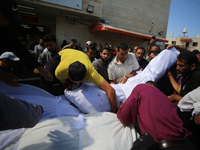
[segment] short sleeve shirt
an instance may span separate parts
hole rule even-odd
[[[117,61],[117,56],[112,60],[108,67],[108,72],[109,80],[115,80],[115,78],[118,84],[119,82],[119,80],[129,74],[134,70],[136,70],[140,67],[139,66],[138,62],[135,56],[136,55],[132,53],[128,53],[128,54],[127,58],[123,64]]]
[[[66,83],[69,78],[68,71],[69,65],[74,62],[78,61],[85,65],[87,71],[86,74],[85,80],[93,83],[97,85],[98,86],[100,86],[103,81],[103,77],[96,71],[87,55],[84,53],[80,51],[72,49],[65,49],[59,52],[60,57],[61,55],[61,60],[55,71],[55,75],[57,79],[59,79],[62,83]]]

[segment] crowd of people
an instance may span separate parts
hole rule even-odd
[[[0,33],[5,36],[0,39],[1,54],[0,59],[0,79],[7,84],[14,86],[21,86],[18,77],[19,70],[15,68],[20,62],[29,69],[40,75],[40,83],[39,87],[53,94],[55,83],[60,90],[58,94],[63,94],[63,90],[74,90],[80,87],[85,80],[93,83],[107,94],[110,104],[112,112],[117,114],[118,119],[125,125],[134,124],[138,125],[138,132],[142,135],[149,133],[160,148],[191,149],[199,148],[198,139],[200,135],[200,100],[198,92],[194,92],[197,95],[195,101],[188,95],[195,91],[200,85],[200,72],[199,67],[200,59],[198,49],[193,52],[184,49],[184,47],[175,45],[168,45],[167,49],[174,47],[180,52],[177,58],[177,62],[155,83],[151,81],[153,85],[144,84],[136,86],[124,104],[117,108],[117,103],[116,92],[110,84],[124,84],[131,78],[143,71],[150,62],[162,52],[159,46],[155,44],[155,39],[151,39],[147,50],[139,45],[132,48],[122,41],[114,50],[113,44],[105,44],[88,41],[86,43],[85,49],[82,48],[75,38],[72,38],[68,44],[65,39],[60,48],[54,34],[48,34],[38,40],[36,44],[30,43],[22,37],[18,37],[15,28],[20,21],[9,17],[8,9],[4,9],[3,4],[0,8],[1,18],[4,22],[0,27]],[[0,130],[14,129],[24,127],[32,127],[38,123],[43,112],[42,106],[38,105],[34,105],[15,98],[11,98],[0,92],[0,115]],[[12,6],[17,6],[13,0]],[[25,117],[19,117],[23,114]]]

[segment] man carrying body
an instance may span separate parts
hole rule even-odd
[[[148,61],[147,60],[143,58],[145,54],[145,49],[142,47],[140,47],[136,49],[135,55],[140,66],[139,70],[140,68],[140,70],[144,70],[144,68],[148,65]]]
[[[108,65],[110,61],[109,60],[111,52],[112,51],[108,48],[106,47],[101,49],[100,50],[100,59],[98,59],[94,61],[93,62],[92,64],[97,71],[108,83],[110,82],[108,77],[108,73],[107,71]]]
[[[135,56],[133,53],[128,53],[128,45],[124,43],[121,43],[118,47],[117,51],[117,55],[116,56],[110,63],[108,67],[108,72],[109,80],[111,80],[111,84],[115,84],[120,83],[124,84],[130,76],[131,77],[132,77],[136,75],[136,71],[139,69],[139,65]]]
[[[60,50],[59,54],[61,57],[61,61],[55,71],[55,75],[62,83],[65,90],[65,88],[69,89],[73,83],[79,85],[85,80],[93,83],[100,87],[103,91],[105,91],[108,96],[108,97],[111,107],[112,112],[116,113],[117,107],[117,101],[115,91],[105,79],[100,75],[98,73],[92,65],[91,61],[90,60],[87,55],[80,51],[77,51],[72,49],[69,49],[61,51]]]
[[[197,69],[198,60],[196,56],[193,52],[187,51],[185,51],[178,55],[177,60],[177,68],[176,66],[177,73],[182,75],[183,77],[181,81],[181,85],[179,85],[171,74],[171,72],[168,72],[168,75],[171,82],[175,90],[179,95],[173,94],[170,96],[168,97],[173,101],[178,101],[185,95],[189,92],[193,90],[199,86],[200,86],[200,81],[199,79],[200,73]]]
[[[45,47],[46,45],[47,51],[43,52],[38,58],[38,62],[43,66],[45,66],[46,63],[54,56],[58,54],[59,50],[57,46],[57,41],[55,35],[49,34],[47,35],[45,35],[43,39],[44,43]]]
[[[54,92],[53,88],[54,84],[58,84],[59,86],[60,82],[55,78],[55,70],[60,61],[60,56],[58,54],[59,50],[60,51],[57,46],[57,41],[55,35],[49,34],[47,35],[45,35],[43,39],[45,45],[47,49],[48,50],[44,52],[39,56],[38,61],[40,64],[44,66],[44,68],[51,72],[51,73],[54,77],[53,81],[49,82],[47,82],[42,76],[40,79],[40,88],[41,88],[54,95],[64,94],[63,93],[63,91],[58,94]]]

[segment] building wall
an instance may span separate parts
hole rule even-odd
[[[171,0],[107,0],[82,0],[82,10],[75,9],[71,8],[48,3],[37,0],[16,0],[18,1],[35,5],[42,9],[42,18],[48,17],[47,18],[51,17],[55,22],[54,26],[51,22],[51,28],[53,28],[50,33],[56,34],[59,45],[61,44],[64,39],[69,42],[71,38],[76,38],[81,43],[83,48],[85,47],[85,43],[89,40],[94,41],[98,43],[113,43],[115,48],[120,42],[126,42],[129,46],[133,46],[137,45],[147,47],[147,43],[141,38],[116,33],[106,32],[98,32],[90,33],[90,26],[101,18],[102,19],[108,20],[110,25],[116,27],[137,32],[145,34],[148,34],[165,38],[166,34],[168,21],[169,11]],[[94,13],[87,13],[86,9],[88,5],[94,5]],[[40,19],[39,24],[43,24],[48,25],[49,21],[47,19],[45,23],[45,21]],[[70,18],[62,14],[68,14],[75,15],[75,18]],[[163,31],[163,35],[158,35],[158,31]],[[41,18],[40,13],[38,18]],[[72,19],[71,21],[66,19]],[[152,27],[152,22],[154,23]]]
[[[192,39],[192,42],[189,42],[189,45],[188,50],[192,51],[196,49],[200,51],[200,38],[189,38]],[[172,44],[172,41],[176,41],[176,45],[180,45],[185,46],[186,44],[186,42],[185,41],[181,41],[181,38],[183,37],[180,37],[176,38],[166,38],[168,41],[169,42],[165,44]],[[197,46],[193,46],[193,43],[196,42],[199,44]]]

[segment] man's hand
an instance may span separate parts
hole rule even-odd
[[[151,44],[155,43],[155,39],[151,39],[150,41],[150,45],[153,45]]]
[[[46,80],[50,82],[53,81],[53,76],[48,70],[43,68],[44,67],[39,66],[41,67],[38,67],[34,69],[34,73],[37,73],[44,77]]]
[[[19,79],[16,75],[4,72],[5,71],[0,70],[0,80],[4,80],[2,81],[9,85],[17,87],[22,86],[22,85],[12,80],[19,80]]]
[[[168,49],[168,50],[174,47],[174,44],[169,44],[166,49]]]
[[[179,101],[183,98],[181,96],[176,94],[173,94],[167,97],[173,102],[174,101]]]
[[[120,79],[119,83],[125,84],[124,83],[128,80],[126,79],[128,78],[124,77]]]

